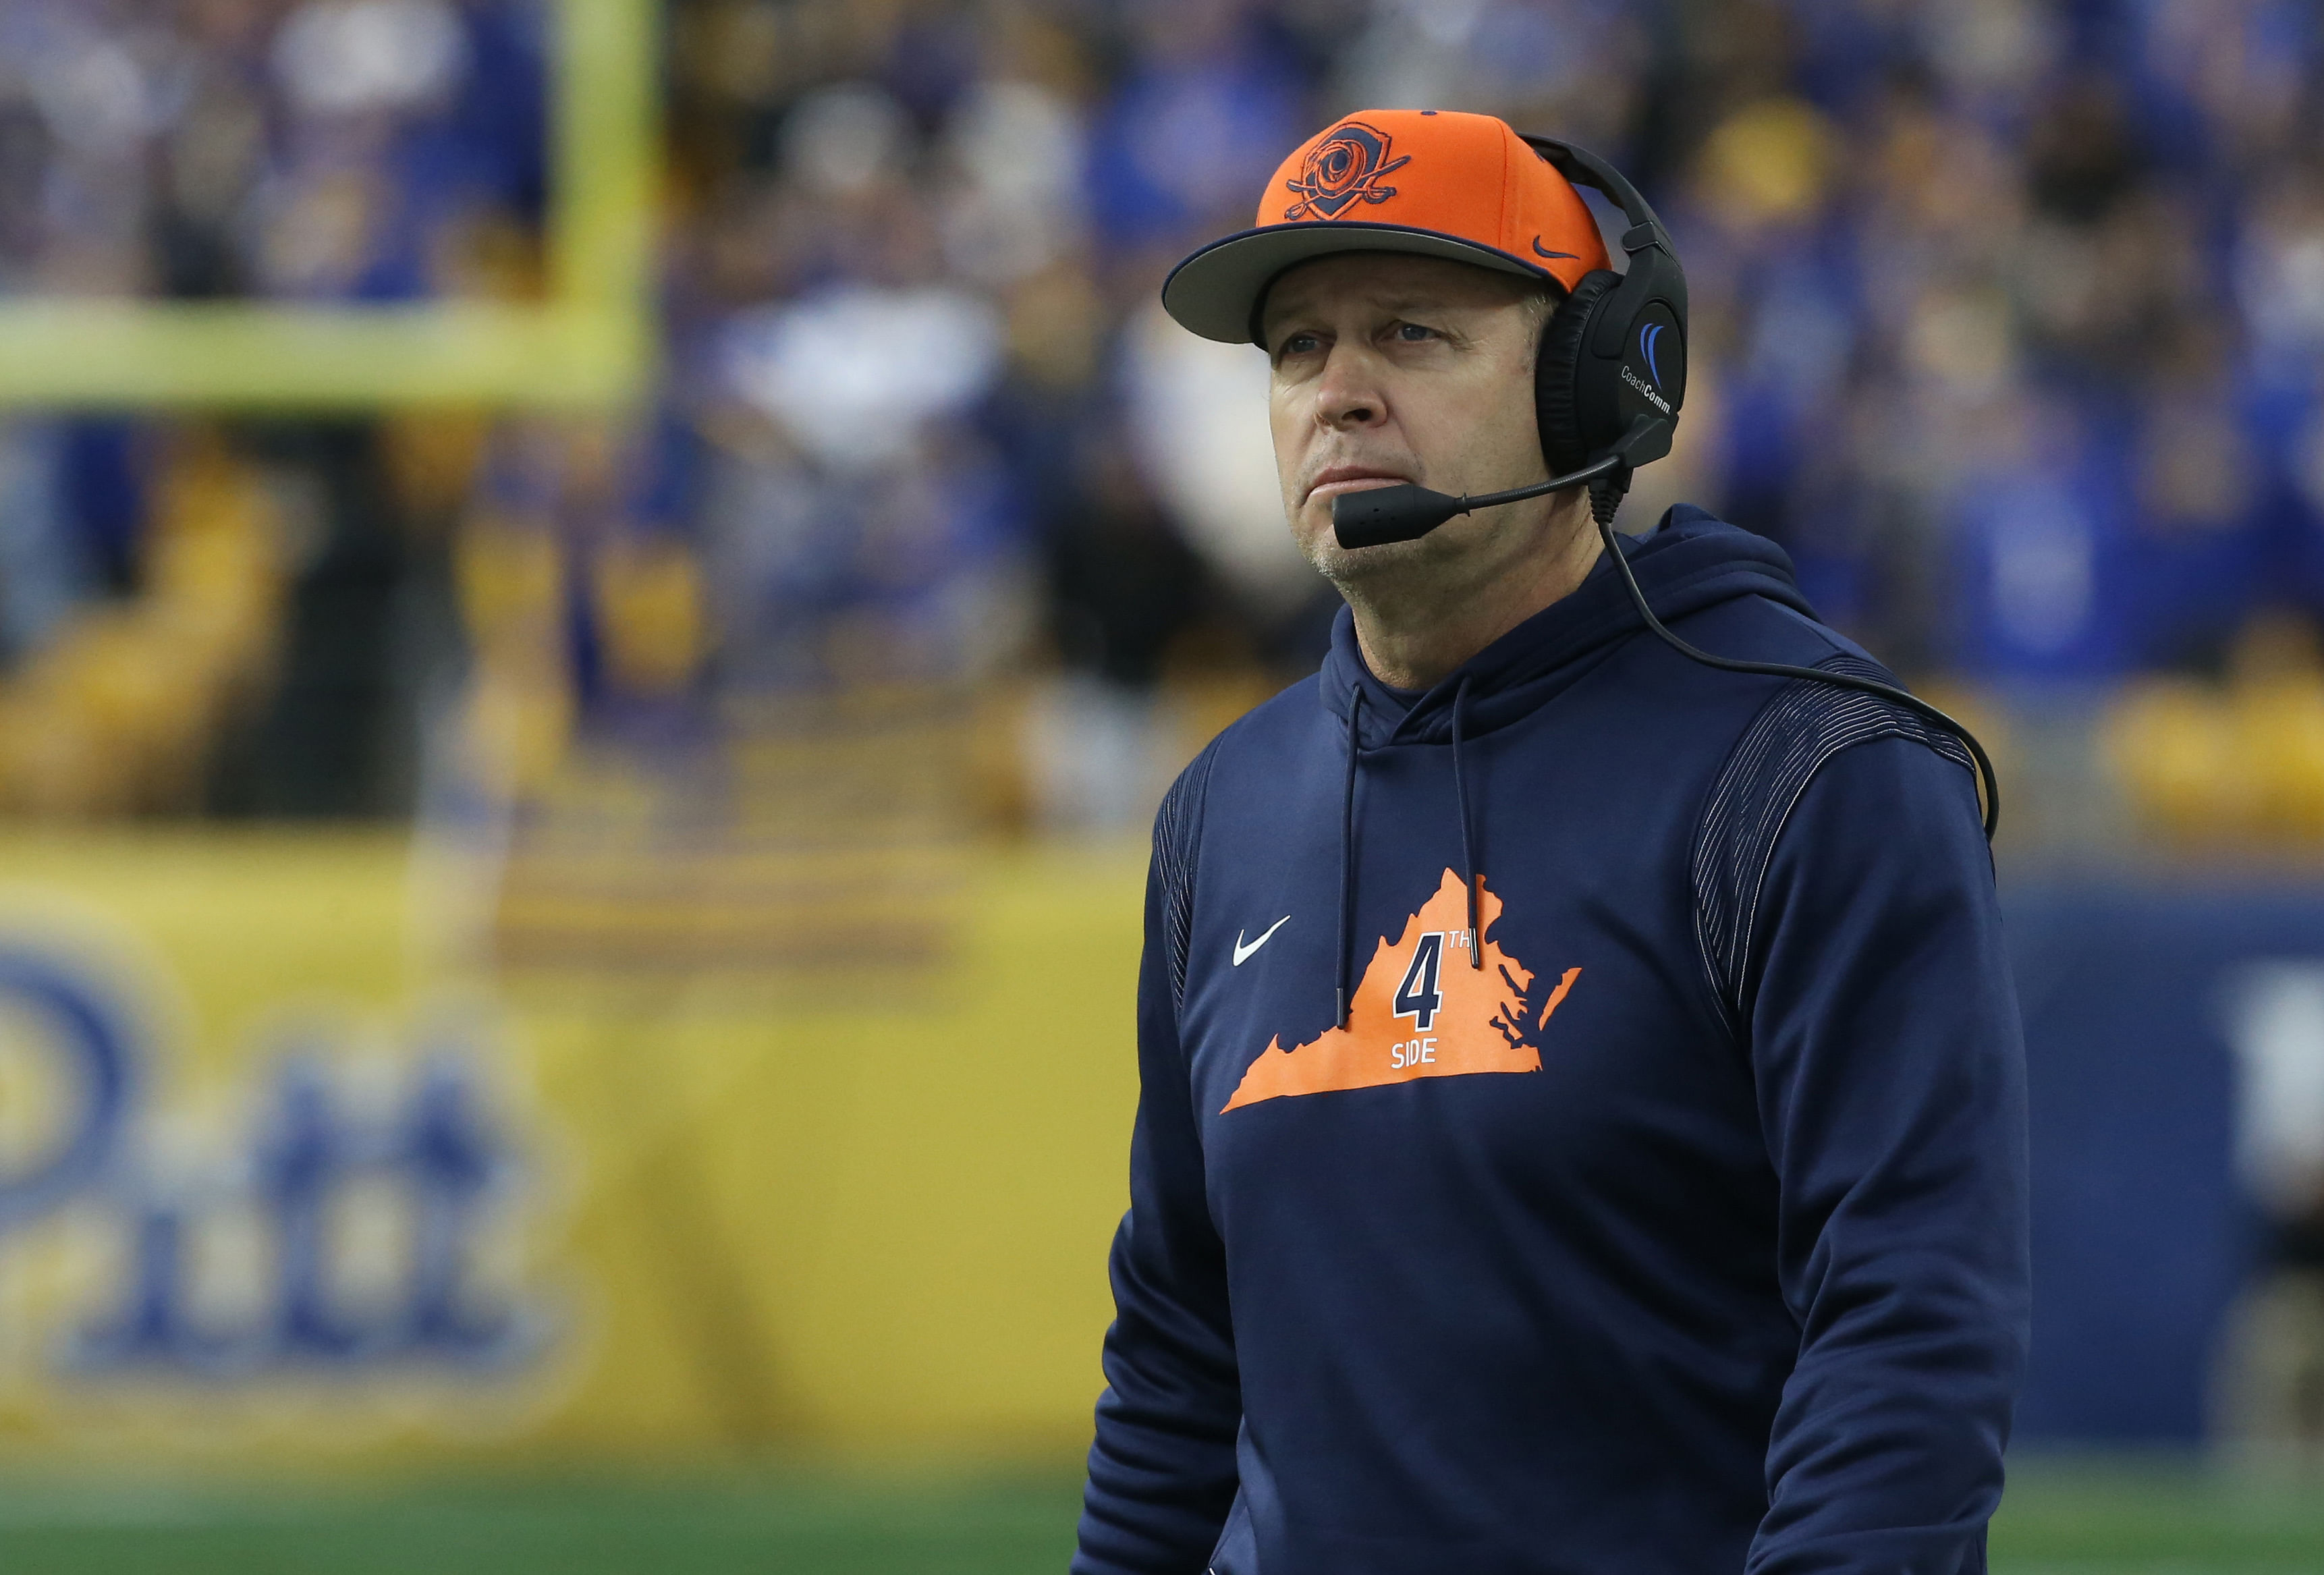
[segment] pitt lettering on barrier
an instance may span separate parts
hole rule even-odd
[[[207,1147],[186,1144],[187,1122],[154,1107],[168,1058],[118,968],[53,944],[0,933],[0,1036],[23,1085],[51,1091],[28,1125],[44,1129],[24,1156],[0,1151],[0,1264],[51,1224],[71,1228],[111,1266],[95,1294],[66,1311],[39,1346],[54,1375],[84,1378],[176,1374],[214,1384],[254,1384],[300,1373],[389,1377],[432,1368],[478,1376],[521,1368],[540,1354],[558,1323],[538,1296],[486,1266],[489,1243],[526,1204],[525,1162],[486,1075],[489,1032],[477,1018],[446,1015],[409,1054],[382,1056],[365,1027],[304,1028],[268,1044]]]

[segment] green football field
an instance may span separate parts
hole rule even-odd
[[[434,1480],[362,1492],[313,1489],[268,1494],[243,1488],[14,1478],[0,1488],[0,1569],[15,1575],[167,1571],[171,1575],[981,1575],[1061,1570],[1069,1552],[1078,1490],[1070,1473],[965,1480],[792,1472],[650,1483],[636,1479]],[[2084,1461],[2022,1463],[1994,1537],[1996,1570],[2013,1575],[2236,1575],[2258,1571],[2324,1573],[2324,1482],[2265,1484],[2219,1478],[2186,1466]]]

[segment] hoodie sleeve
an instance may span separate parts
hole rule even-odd
[[[1770,1505],[1747,1559],[1748,1575],[1973,1575],[1985,1570],[1984,1529],[2002,1494],[2002,1458],[2028,1340],[2025,1103],[2020,1022],[2004,954],[1994,880],[1969,776],[1893,710],[1886,728],[1824,733],[1829,749],[1791,750],[1751,899],[1729,1003],[1748,1039],[1765,1140],[1779,1186],[1778,1275],[1802,1336],[1772,1432],[1766,1468]]]
[[[1104,1340],[1103,1368],[1108,1386],[1099,1401],[1073,1575],[1199,1575],[1219,1535],[1237,1489],[1236,1441],[1242,1406],[1230,1321],[1223,1248],[1208,1211],[1202,1151],[1177,1027],[1191,914],[1194,859],[1209,751],[1175,785],[1157,818],[1148,884],[1137,1017],[1141,1091],[1131,1142],[1130,1203],[1112,1245],[1110,1273],[1118,1314]]]

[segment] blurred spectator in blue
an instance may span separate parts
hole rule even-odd
[[[1126,32],[1126,69],[1099,119],[1093,143],[1090,179],[1092,212],[1104,241],[1125,251],[1176,253],[1195,239],[1249,224],[1254,197],[1282,156],[1310,133],[1303,88],[1284,50],[1259,24],[1256,8],[1233,0],[1194,0],[1170,7],[1128,6],[1117,14]]]
[[[274,32],[268,61],[283,105],[270,171],[254,193],[257,279],[268,294],[392,300],[434,293],[458,273],[457,247],[475,244],[475,228],[536,219],[543,190],[542,60],[536,8],[505,3],[457,5],[452,0],[300,0]]]

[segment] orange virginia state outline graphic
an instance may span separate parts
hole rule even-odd
[[[1482,969],[1471,966],[1462,877],[1448,868],[1436,892],[1412,916],[1397,941],[1382,938],[1354,993],[1347,1027],[1328,1029],[1315,1040],[1286,1053],[1276,1037],[1250,1065],[1222,1113],[1272,1099],[1405,1082],[1422,1078],[1539,1071],[1543,1063],[1531,1036],[1544,1028],[1582,972],[1570,967],[1536,1010],[1530,993],[1535,975],[1489,938],[1504,906],[1480,876],[1479,919],[1484,946]],[[1435,953],[1435,967],[1427,968],[1424,950]]]

